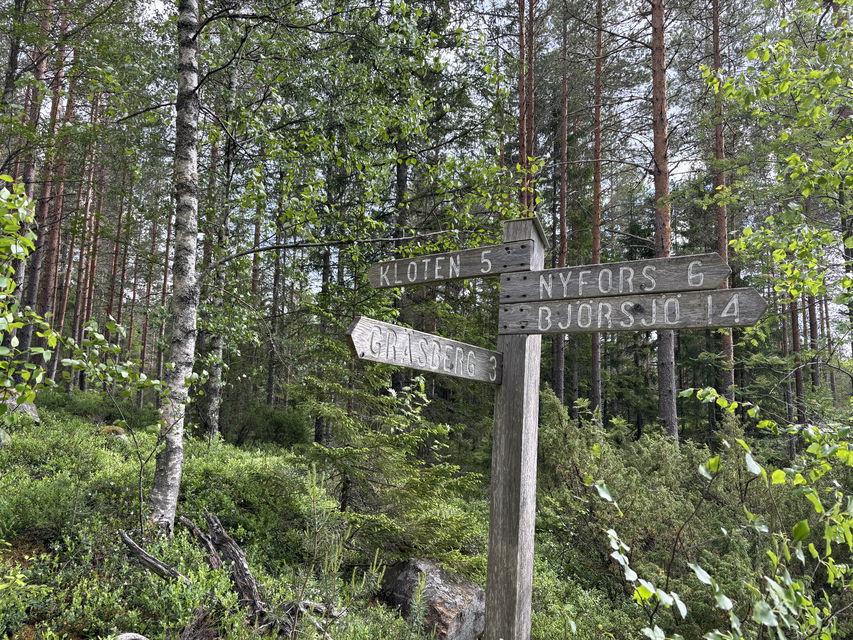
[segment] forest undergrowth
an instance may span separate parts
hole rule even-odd
[[[786,436],[755,429],[756,420],[724,411],[726,427],[711,448],[648,434],[634,441],[615,425],[603,428],[591,413],[572,419],[550,392],[543,393],[532,638],[539,640],[562,638],[637,638],[656,633],[700,639],[712,629],[727,629],[734,613],[750,638],[781,630],[783,614],[804,621],[773,599],[771,583],[783,570],[817,611],[836,638],[850,637],[851,622],[826,607],[842,608],[848,595],[844,575],[833,577],[830,565],[844,568],[849,552],[849,522],[840,517],[849,505],[833,506],[850,482],[850,457],[786,462]],[[225,569],[211,570],[191,533],[179,524],[172,540],[139,528],[139,459],[134,450],[155,444],[156,430],[130,426],[134,439],[118,438],[106,403],[94,392],[66,394],[41,392],[41,425],[19,420],[0,459],[0,638],[107,638],[128,630],[158,638],[175,637],[201,607],[214,612],[216,630],[226,639],[261,637],[247,621]],[[408,620],[376,600],[384,565],[411,556],[438,558],[445,566],[484,585],[488,530],[488,469],[465,473],[467,483],[419,485],[420,500],[405,500],[375,487],[372,495],[351,493],[344,511],[335,468],[316,455],[316,445],[231,444],[189,438],[180,514],[199,522],[205,509],[219,516],[225,528],[245,550],[268,603],[313,600],[347,612],[327,627],[334,640],[425,637],[415,616]],[[150,553],[179,571],[187,580],[166,580],[149,572],[128,554],[118,531],[126,531]],[[295,638],[321,637],[308,620],[303,620]],[[839,526],[837,542],[825,528],[832,514]],[[145,411],[133,414],[129,423],[145,424]],[[761,616],[779,616],[774,627],[761,623]],[[448,528],[447,535],[435,536],[436,522]],[[142,471],[146,484],[152,471],[150,462]],[[835,547],[827,565],[824,547]],[[786,637],[802,637],[791,627]]]

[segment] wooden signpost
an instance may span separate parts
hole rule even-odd
[[[503,357],[501,353],[365,317],[359,315],[346,332],[358,358],[433,372],[442,373],[463,378],[500,384],[502,377],[502,365]]]
[[[396,287],[466,278],[490,276],[510,272],[525,271],[531,268],[532,245],[528,240],[447,253],[426,255],[374,264],[369,269],[368,278],[371,285],[376,288]]]
[[[767,303],[754,288],[740,288],[711,291],[637,295],[536,302],[501,306],[499,312],[499,333],[510,334],[549,333],[576,333],[626,331],[644,331],[662,329],[716,328],[753,325],[766,309]]]
[[[559,268],[508,275],[501,277],[500,299],[501,303],[611,296],[647,293],[716,289],[724,283],[731,270],[717,253]]]
[[[766,308],[766,301],[752,288],[720,289],[731,271],[717,253],[542,270],[547,243],[543,228],[535,217],[504,222],[504,244],[373,264],[368,279],[376,289],[502,274],[497,347],[496,352],[365,317],[356,318],[347,333],[359,358],[496,384],[493,441],[485,640],[530,640],[541,341],[542,334],[728,327],[754,325]]]

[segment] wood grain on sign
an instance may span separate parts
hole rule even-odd
[[[722,285],[732,270],[717,253],[695,255],[559,268],[505,275],[501,278],[500,301],[504,303],[627,295],[631,294],[714,289]]]
[[[369,268],[368,277],[370,284],[375,288],[386,288],[441,281],[495,275],[508,272],[529,270],[532,245],[530,241],[519,241],[447,253],[426,255],[374,264]]]
[[[358,358],[475,380],[500,384],[502,377],[502,353],[365,317],[359,315],[346,332]]]
[[[659,329],[676,329],[748,326],[756,323],[768,304],[754,288],[741,288],[710,291],[622,296],[603,298],[551,301],[502,305],[499,312],[499,334],[582,333],[620,331],[645,331]]]

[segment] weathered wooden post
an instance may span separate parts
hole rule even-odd
[[[497,352],[369,318],[357,317],[347,333],[358,358],[498,384],[496,392],[491,477],[491,514],[486,599],[485,640],[530,640],[534,546],[541,339],[543,333],[590,333],[606,331],[637,331],[744,326],[755,324],[768,305],[756,290],[748,288],[717,290],[731,271],[718,254],[703,254],[542,270],[547,239],[538,218],[528,218],[504,222],[504,244],[388,261],[370,266],[369,282],[378,289],[477,277],[501,276]]]
[[[541,342],[541,334],[525,335],[499,335],[496,349],[503,354],[503,380],[496,393],[493,438],[489,550],[486,595],[486,619],[485,640],[528,640],[530,633],[534,543]],[[540,222],[534,218],[504,222],[504,242],[527,240],[533,243],[531,254],[531,270],[542,270],[547,240]]]

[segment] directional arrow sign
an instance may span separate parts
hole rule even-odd
[[[500,384],[502,377],[502,354],[498,352],[365,317],[359,315],[346,332],[358,358],[450,375],[468,379],[485,381]]]
[[[454,252],[426,255],[374,264],[369,268],[368,279],[373,288],[386,288],[441,281],[495,275],[503,273],[529,270],[532,245],[531,241],[517,241]]]
[[[695,255],[569,267],[506,275],[501,278],[500,302],[505,303],[615,296],[643,293],[656,293],[715,289],[724,283],[731,270],[717,253]]]
[[[636,295],[586,299],[547,301],[502,305],[499,312],[499,334],[582,333],[620,331],[643,331],[659,329],[677,329],[746,326],[755,324],[767,307],[766,301],[752,287],[711,291]]]

